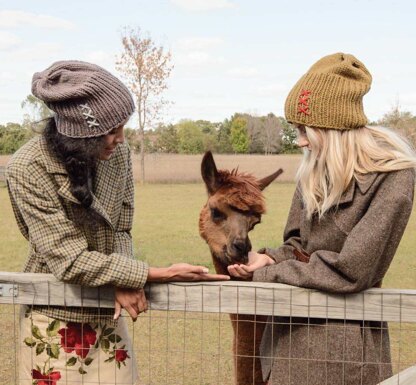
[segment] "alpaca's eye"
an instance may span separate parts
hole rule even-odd
[[[226,219],[226,215],[222,212],[219,210],[215,208],[211,208],[211,215],[212,219],[214,222],[218,222]]]
[[[260,220],[259,220],[255,222],[250,225],[249,231],[253,230],[256,225],[260,223]]]

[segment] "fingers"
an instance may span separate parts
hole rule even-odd
[[[145,295],[144,290],[140,289],[141,290],[138,290],[137,300],[138,308],[138,313],[145,312],[148,310],[148,305],[147,300]]]
[[[207,267],[203,266],[193,265],[187,264],[183,264],[183,267],[188,269],[190,273],[199,274],[207,274],[209,273],[209,269]]]
[[[243,265],[233,264],[235,265],[230,265],[228,266],[228,270],[231,276],[246,280],[252,278],[253,274],[252,270],[249,266]]]
[[[211,281],[222,280],[227,281],[225,280],[230,280],[230,276],[226,275],[218,274],[203,274],[203,275],[196,276],[197,280]]]
[[[148,307],[146,298],[145,293],[143,289],[130,289],[116,288],[116,292],[115,309],[114,319],[116,320],[120,317],[122,307],[126,310],[133,320],[133,322],[137,320],[139,314],[147,310]]]
[[[125,307],[125,309],[128,313],[129,314],[133,321],[136,321],[138,317],[139,311],[132,306],[129,306]]]
[[[117,320],[119,317],[121,313],[121,309],[122,309],[121,305],[116,299],[115,303],[115,307],[114,320]]]

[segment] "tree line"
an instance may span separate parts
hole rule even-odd
[[[160,124],[156,129],[145,130],[145,153],[164,153],[199,154],[209,150],[216,153],[263,154],[269,154],[288,153],[297,151],[295,143],[296,133],[293,127],[286,122],[284,118],[278,117],[271,113],[265,116],[253,116],[249,114],[237,113],[221,122],[213,122],[206,120],[182,120],[175,124]],[[141,145],[137,137],[137,131],[130,129],[126,129],[126,135],[131,147],[138,151]]]
[[[144,135],[144,153],[153,153],[199,154],[209,150],[216,153],[261,154],[280,154],[295,153],[299,151],[296,145],[296,130],[283,118],[270,113],[265,116],[255,116],[245,113],[237,113],[221,122],[213,122],[206,120],[182,120],[175,124],[159,124],[156,128],[145,130]],[[0,154],[12,154],[20,147],[41,130],[42,120],[50,116],[50,112],[45,105],[30,94],[22,103],[25,112],[22,123],[8,123],[0,126]],[[416,116],[408,111],[402,111],[396,106],[379,120],[370,124],[378,125],[393,128],[405,136],[416,146]],[[141,142],[138,129],[125,127],[125,138],[134,152],[140,152]]]
[[[272,154],[296,152],[296,133],[293,127],[286,122],[284,118],[278,117],[271,113],[266,116],[253,116],[249,114],[237,113],[221,122],[211,122],[207,120],[194,120],[184,119],[175,124],[160,124],[155,128],[144,131],[144,152],[151,153],[199,154],[209,150],[216,153],[265,154]],[[42,122],[38,123],[30,119],[28,114],[23,124],[9,123],[0,126],[0,154],[12,154],[38,132]],[[141,148],[140,132],[130,127],[125,127],[125,137],[134,152],[139,153]],[[40,121],[50,115],[48,114],[40,116]]]

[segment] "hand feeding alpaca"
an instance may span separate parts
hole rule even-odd
[[[281,169],[267,177],[259,180],[250,174],[239,173],[235,170],[229,171],[217,169],[211,152],[207,152],[202,160],[201,169],[202,176],[207,188],[208,200],[200,214],[199,225],[200,235],[209,245],[216,271],[221,274],[228,274],[227,266],[236,263],[248,264],[248,253],[252,247],[248,234],[261,219],[261,215],[265,212],[265,204],[262,190],[266,187],[282,173]],[[236,314],[231,314],[230,316],[234,332],[233,349],[235,359],[234,364],[236,385],[258,385],[263,384],[259,358],[259,346],[267,317]]]

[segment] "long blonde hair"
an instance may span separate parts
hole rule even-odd
[[[320,219],[332,206],[337,206],[343,193],[347,189],[353,178],[360,180],[366,174],[374,172],[387,172],[416,167],[416,153],[410,144],[401,136],[389,129],[381,127],[368,126],[357,129],[345,130],[338,130],[306,127],[306,134],[310,144],[310,150],[304,150],[304,156],[296,177],[300,185],[307,212],[307,217],[311,218],[313,214],[317,213]]]

